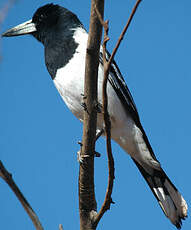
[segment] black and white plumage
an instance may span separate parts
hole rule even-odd
[[[32,34],[38,40],[43,43],[45,50],[45,63],[55,85],[61,96],[69,108],[76,117],[83,121],[83,109],[81,105],[84,86],[85,60],[88,34],[75,14],[60,6],[52,4],[47,4],[36,11],[32,19],[5,32],[2,36],[17,36],[27,34]],[[109,75],[109,83],[107,87],[107,91],[109,100],[108,105],[108,109],[111,119],[111,133],[112,139],[118,143],[132,158],[154,194],[165,214],[177,228],[181,228],[182,220],[187,217],[187,205],[184,199],[162,169],[160,163],[156,158],[140,121],[136,106],[117,65],[113,61]],[[98,99],[101,104],[103,73],[102,55],[101,48],[100,51],[100,63],[98,71]],[[104,127],[102,114],[98,114],[98,120],[97,129],[100,130]]]

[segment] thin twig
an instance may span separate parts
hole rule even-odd
[[[126,25],[123,30],[120,36],[114,49],[113,50],[113,51],[108,62],[109,68],[111,64],[118,49],[121,42],[122,41],[127,30],[128,29],[131,22],[138,7],[142,0],[137,0],[137,1],[134,7],[128,20]]]
[[[59,224],[59,230],[63,230],[63,228],[62,224]]]
[[[112,204],[113,202],[111,196],[113,188],[114,178],[114,170],[115,172],[114,165],[114,161],[112,153],[111,140],[111,124],[109,114],[107,109],[108,105],[107,90],[106,92],[107,86],[107,79],[109,71],[108,64],[106,58],[106,45],[109,39],[108,36],[108,21],[104,22],[102,19],[101,22],[104,28],[104,33],[103,50],[103,54],[104,74],[104,78],[102,88],[103,111],[105,126],[106,141],[107,147],[108,165],[109,173],[108,180],[108,184],[104,201],[101,208],[94,221],[94,226],[98,226],[97,225],[106,211],[110,209],[111,202]]]
[[[11,189],[15,194],[18,199],[27,213],[29,217],[33,223],[36,229],[37,230],[43,230],[43,228],[37,216],[28,202],[24,196],[21,192],[16,184],[12,178],[12,176],[6,169],[1,161],[0,162],[0,177],[8,184]],[[16,1],[17,0],[10,0],[6,2],[6,4],[0,10],[0,28],[6,17],[10,8],[11,8]]]
[[[115,55],[122,40],[130,24],[139,4],[140,4],[141,0],[138,0],[135,5],[129,18],[126,25],[123,30],[111,55],[108,61],[106,59],[106,47],[108,40],[109,42],[108,32],[109,28],[108,25],[108,21],[104,21],[99,12],[97,8],[95,7],[96,12],[101,23],[104,29],[104,34],[103,49],[103,53],[104,75],[104,79],[102,87],[102,91],[103,95],[102,94],[103,104],[103,112],[104,116],[105,128],[107,147],[108,163],[109,172],[108,185],[105,197],[105,199],[100,210],[95,219],[94,225],[97,226],[97,225],[104,214],[110,207],[111,203],[113,203],[111,196],[113,188],[114,176],[114,172],[115,170],[114,165],[114,161],[112,153],[111,142],[111,124],[109,115],[107,107],[108,107],[107,87],[107,83],[109,72],[109,70]]]
[[[20,202],[25,210],[32,221],[36,229],[37,230],[43,230],[43,228],[37,216],[30,205],[17,186],[12,178],[12,176],[6,169],[1,161],[0,162],[0,177],[8,184],[12,191],[13,191]]]

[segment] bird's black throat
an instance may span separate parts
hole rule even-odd
[[[35,24],[36,30],[32,35],[39,41],[42,42],[45,48],[45,62],[48,70],[53,80],[55,77],[56,73],[58,69],[64,67],[72,58],[75,52],[78,45],[75,41],[73,37],[76,29],[83,26],[79,20],[77,16],[70,11],[65,8],[58,5],[50,4],[46,4],[48,5],[43,6],[37,10],[33,16],[32,21]]]
[[[48,71],[50,74],[52,79],[54,79],[56,77],[56,73],[58,69],[64,67],[73,57],[78,46],[73,37],[74,33],[74,30],[71,30],[67,32],[68,34],[68,36],[53,38],[46,44],[47,43],[44,44],[45,50],[45,61]]]

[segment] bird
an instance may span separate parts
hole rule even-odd
[[[28,34],[31,35],[44,45],[45,55],[45,63],[48,71],[59,93],[66,104],[71,111],[79,120],[83,122],[83,117],[84,109],[81,102],[84,89],[85,62],[88,33],[81,22],[75,14],[69,10],[57,4],[50,3],[38,8],[31,19],[8,30],[1,35],[4,37],[8,37],[24,35]],[[155,155],[144,130],[133,98],[114,59],[109,71],[107,90],[108,98],[108,110],[111,120],[111,138],[121,146],[124,151],[130,155],[133,161],[146,181],[167,218],[180,230],[183,221],[187,216],[187,211],[188,207],[185,200],[178,190],[165,173]],[[100,49],[98,73],[98,103],[102,105],[103,63],[102,46]],[[97,131],[104,130],[103,114],[98,112],[97,125]],[[110,54],[107,51],[106,58],[108,59]]]

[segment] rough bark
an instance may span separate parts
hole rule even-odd
[[[97,7],[101,15],[103,16],[104,8],[104,0],[91,0],[91,14],[89,32],[88,42],[87,47],[86,62],[85,71],[85,77],[84,96],[83,98],[86,108],[84,112],[83,140],[82,142],[81,155],[82,160],[80,164],[79,177],[79,201],[80,223],[80,230],[94,229],[93,224],[94,217],[97,213],[97,207],[95,198],[94,185],[94,161],[95,145],[96,135],[97,113],[97,79],[99,60],[99,53],[102,31],[102,26],[99,20],[95,11],[95,6]]]

